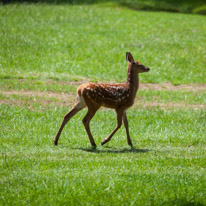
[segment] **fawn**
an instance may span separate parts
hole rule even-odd
[[[139,85],[139,80],[138,73],[148,72],[150,69],[139,62],[134,60],[132,55],[129,51],[126,54],[126,59],[128,62],[128,70],[127,79],[126,83],[113,84],[95,83],[88,83],[80,85],[77,89],[77,97],[75,105],[72,108],[64,117],[63,121],[59,129],[59,130],[54,139],[54,144],[56,145],[58,144],[58,140],[64,127],[69,120],[79,111],[86,107],[89,109],[82,121],[85,127],[87,133],[89,137],[90,142],[93,147],[96,147],[96,144],[91,133],[89,125],[90,121],[93,117],[99,108],[102,106],[115,109],[117,116],[117,125],[110,135],[101,142],[101,145],[103,145],[109,141],[115,133],[122,125],[122,119],[126,129],[127,141],[128,145],[132,146],[132,142],[129,133],[128,122],[126,114],[126,110],[133,105],[134,101]]]

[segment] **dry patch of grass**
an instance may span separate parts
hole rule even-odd
[[[15,91],[1,91],[0,89],[0,93],[4,97],[0,100],[0,104],[5,104],[26,107],[32,110],[33,110],[35,105],[41,106],[46,109],[52,106],[56,106],[60,107],[65,106],[71,106],[75,101],[75,97],[74,93],[64,93],[48,91],[40,92],[42,91],[31,91],[27,90]]]
[[[188,84],[178,85],[174,85],[170,83],[153,84],[151,83],[145,83],[141,84],[140,82],[140,89],[149,90],[149,89],[156,90],[165,90],[172,91],[176,90],[193,91],[206,91],[206,84]]]
[[[196,110],[199,109],[206,109],[206,105],[202,104],[187,104],[183,102],[179,103],[170,102],[164,103],[152,101],[148,102],[137,102],[135,103],[135,107],[140,108],[151,108],[158,107],[165,110],[170,109],[178,109],[191,108]]]
[[[35,96],[47,99],[51,99],[54,98],[59,100],[63,102],[69,102],[67,103],[73,102],[72,98],[73,99],[75,95],[74,93],[69,93],[48,91],[43,91],[45,92],[39,91],[22,90],[20,91],[0,91],[3,95],[11,95],[28,96],[33,97]]]
[[[0,104],[7,104],[12,105],[25,106],[32,109],[32,104],[37,104],[41,105],[45,108],[48,108],[50,106],[56,106],[60,107],[65,106],[72,106],[75,102],[76,98],[76,94],[71,92],[68,93],[64,92],[48,91],[14,90],[8,90],[6,91],[2,88],[0,88],[0,94],[4,97],[0,100]],[[174,108],[182,109],[186,108],[201,109],[205,109],[206,105],[201,103],[195,104],[188,104],[184,102],[158,102],[158,98],[154,98],[153,100],[149,101],[145,101],[144,98],[137,97],[133,108],[150,108],[159,107],[162,109],[176,109]],[[181,91],[202,92],[206,91],[206,84],[199,84],[179,85],[175,86],[169,83],[155,84],[145,83],[140,85],[140,90],[162,90],[175,91],[179,90]],[[50,84],[69,85],[75,85],[77,86],[88,81],[84,80],[84,81],[73,82],[59,81],[55,81],[49,80],[46,82]]]

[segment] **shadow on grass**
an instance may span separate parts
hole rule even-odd
[[[117,148],[104,147],[103,149],[95,148],[72,148],[75,149],[82,150],[82,151],[94,153],[146,153],[152,150],[146,149],[141,149],[133,147],[131,148],[115,149]]]

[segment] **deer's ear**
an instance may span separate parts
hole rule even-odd
[[[131,63],[134,63],[134,60],[132,54],[129,52],[127,52],[126,55],[126,60]]]

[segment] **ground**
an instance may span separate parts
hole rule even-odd
[[[161,12],[147,12],[132,10],[122,6],[105,4],[91,5],[39,4],[12,4],[0,7],[0,147],[0,205],[113,205],[176,205],[180,206],[187,205],[198,206],[206,205],[206,137],[206,66],[206,27],[204,16]],[[88,82],[106,82],[117,83],[126,81],[127,64],[125,57],[127,50],[131,52],[134,58],[150,68],[150,72],[140,75],[140,87],[133,107],[127,111],[130,133],[134,147],[130,148],[127,144],[124,126],[116,133],[109,143],[102,147],[101,142],[114,128],[116,124],[115,113],[109,109],[100,109],[91,121],[91,130],[97,145],[97,150],[92,148],[82,122],[86,109],[81,111],[71,119],[64,129],[57,148],[53,144],[53,139],[66,112],[70,110],[75,101],[76,89],[80,84]]]

